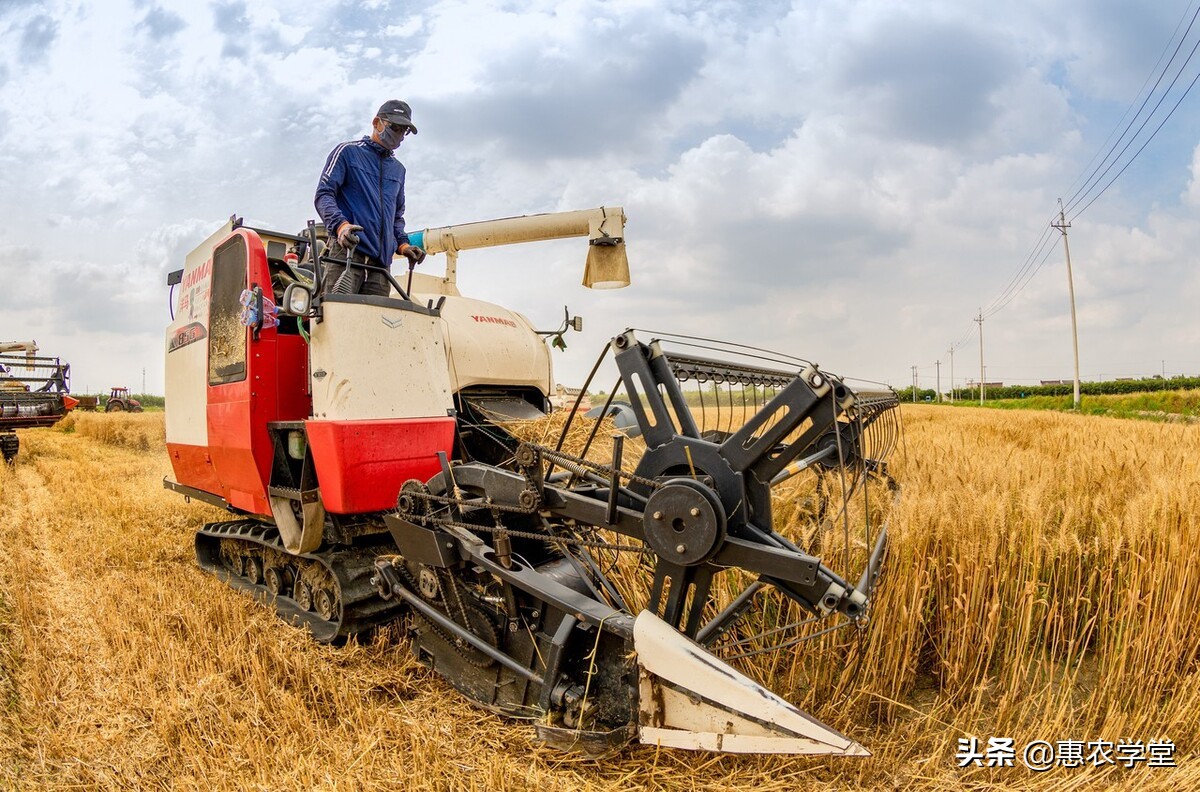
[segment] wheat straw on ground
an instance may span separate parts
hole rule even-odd
[[[72,430],[25,430],[15,466],[0,466],[0,788],[413,789],[924,789],[1195,788],[1200,781],[1195,749],[1200,726],[1200,568],[1200,427],[1048,413],[905,407],[906,447],[893,466],[906,491],[890,516],[894,538],[885,578],[868,630],[770,660],[758,672],[813,713],[870,746],[872,759],[734,757],[636,748],[597,762],[535,746],[529,727],[478,711],[410,658],[399,629],[341,648],[321,647],[194,566],[191,532],[223,513],[166,492],[160,415],[79,416]],[[1055,740],[1172,739],[1179,769],[1073,768],[1037,774],[1022,767],[957,769],[953,756],[958,738],[970,735]]]

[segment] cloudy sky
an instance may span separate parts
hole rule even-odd
[[[1016,383],[1071,376],[1070,316],[1061,240],[1018,294],[1008,288],[1035,251],[1063,198],[1068,203],[1110,146],[1124,114],[1146,95],[1195,11],[1186,0],[850,1],[520,0],[167,2],[151,0],[0,0],[0,340],[36,338],[44,352],[70,360],[77,392],[122,384],[162,392],[163,329],[169,318],[164,274],[232,213],[281,230],[300,230],[311,216],[317,173],[332,146],[365,133],[376,107],[388,97],[410,101],[420,134],[405,141],[410,229],[604,204],[625,206],[633,287],[614,293],[582,289],[583,244],[569,241],[462,254],[459,280],[464,292],[519,310],[544,327],[556,326],[566,303],[587,326],[557,358],[561,382],[577,384],[608,337],[627,326],[718,337],[806,356],[833,370],[908,385],[913,365],[931,388],[938,359],[945,386],[954,343],[956,380],[979,376],[975,314],[983,307],[987,379]],[[1119,179],[1091,206],[1069,211],[1083,378],[1200,372],[1200,216],[1200,87]],[[1125,158],[1133,154],[1200,70],[1198,55]],[[1146,109],[1148,113],[1200,36],[1199,21]]]

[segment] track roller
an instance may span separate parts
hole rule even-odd
[[[269,593],[273,596],[287,596],[291,593],[293,586],[293,574],[287,566],[271,566],[264,572],[264,582]]]
[[[247,591],[275,607],[281,618],[296,625],[308,627],[317,640],[325,643],[338,642],[362,630],[394,620],[403,610],[401,601],[386,602],[370,582],[376,557],[394,554],[395,548],[385,533],[361,545],[340,545],[296,556],[287,552],[275,526],[252,519],[207,524],[196,536],[197,562],[233,587]]]

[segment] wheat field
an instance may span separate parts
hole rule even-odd
[[[905,441],[892,467],[905,492],[891,513],[892,548],[870,625],[862,633],[839,633],[795,653],[760,660],[756,676],[873,750],[871,759],[718,756],[637,747],[602,762],[538,747],[528,727],[477,710],[410,658],[398,627],[338,649],[319,645],[194,566],[191,532],[223,513],[165,491],[162,415],[79,415],[53,429],[25,430],[17,462],[0,468],[0,789],[536,789],[544,791],[583,789],[1188,789],[1200,784],[1195,748],[1200,725],[1200,564],[1200,426],[1139,422],[1070,414],[904,406]],[[1173,740],[1176,768],[1070,767],[1037,774],[1023,766],[957,768],[957,741],[1010,736],[1018,747],[1032,740]]]

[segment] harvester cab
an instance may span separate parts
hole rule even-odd
[[[468,249],[565,237],[589,238],[584,286],[613,289],[630,283],[620,207],[455,225],[411,234],[413,243],[446,258],[444,274],[411,273],[385,297],[340,294],[320,288],[328,264],[318,225],[294,235],[246,226],[234,218],[201,244],[167,283],[181,287],[166,337],[167,447],[175,475],[166,487],[227,509],[231,519],[205,525],[195,537],[198,562],[236,587],[269,600],[281,616],[329,643],[403,617],[416,655],[471,700],[495,712],[536,721],[539,736],[550,745],[600,752],[634,740],[669,747],[738,752],[865,754],[860,744],[814,719],[733,668],[742,658],[789,649],[827,629],[825,621],[863,625],[886,552],[886,529],[873,510],[885,499],[852,497],[866,487],[894,488],[884,459],[895,445],[897,399],[891,390],[865,391],[800,359],[695,339],[618,333],[604,349],[611,354],[638,433],[599,436],[600,420],[582,428],[582,447],[566,442],[584,413],[571,410],[556,444],[521,436],[522,427],[545,417],[556,394],[548,343],[567,329],[541,335],[522,314],[458,292],[457,254]],[[774,515],[785,486],[811,532],[792,536]],[[816,555],[823,546],[860,571],[857,579],[841,576]],[[866,529],[852,541],[849,526],[855,519]]]

